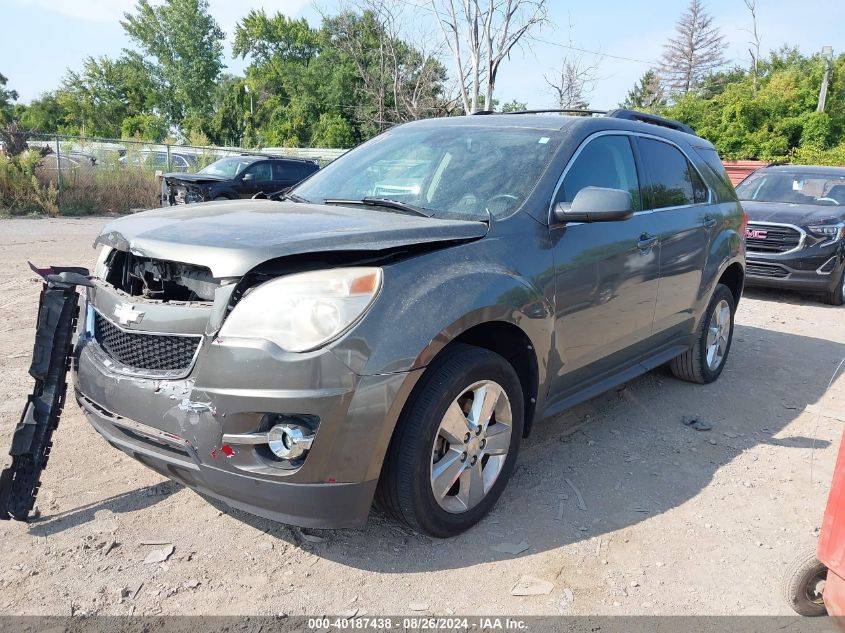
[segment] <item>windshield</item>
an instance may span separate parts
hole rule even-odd
[[[486,220],[490,217],[504,217],[516,210],[532,190],[560,142],[560,135],[546,130],[470,125],[445,125],[437,127],[400,127],[382,134],[343,156],[295,188],[295,195],[314,203],[322,203],[326,200],[361,200],[365,198],[383,198],[402,202],[427,211],[434,216]]]
[[[198,173],[229,178],[233,178],[254,161],[233,157],[220,159],[210,164],[198,172]]]
[[[763,171],[751,175],[736,188],[739,199],[749,201],[776,202],[825,206],[845,205],[845,172],[841,175],[826,175],[814,173],[790,172],[769,172]]]

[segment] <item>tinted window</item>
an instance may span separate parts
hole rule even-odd
[[[533,189],[560,144],[561,134],[553,130],[485,125],[480,116],[470,124],[430,122],[397,127],[374,138],[332,162],[296,188],[294,194],[313,202],[321,202],[328,198],[360,200],[366,197],[381,197],[400,201],[429,210],[436,216],[486,220],[490,217],[504,217],[516,211]]]
[[[642,157],[650,181],[646,189],[646,195],[651,207],[655,209],[678,206],[683,206],[707,201],[707,190],[701,178],[680,150],[667,143],[643,138],[639,142]]]
[[[695,147],[694,149],[696,153],[705,163],[716,178],[717,184],[716,189],[722,199],[734,199],[735,197],[733,186],[727,174],[724,166],[716,150],[711,148]]]
[[[248,169],[246,173],[253,174],[256,182],[264,182],[273,180],[273,177],[270,162],[266,161],[256,164]]]
[[[640,194],[636,166],[628,136],[600,136],[588,142],[577,156],[565,177],[555,202],[572,202],[579,191],[588,186],[618,189],[631,193],[634,211],[641,210]]]

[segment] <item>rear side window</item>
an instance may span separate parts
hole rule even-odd
[[[651,139],[642,138],[638,141],[642,159],[648,176],[648,183],[645,189],[646,198],[651,208],[656,209],[679,206],[684,206],[706,202],[708,190],[701,177],[680,150],[670,144]]]
[[[711,148],[694,147],[696,154],[703,160],[718,182],[717,190],[720,198],[736,199],[734,188],[722,162],[716,150]]]
[[[631,194],[635,212],[642,209],[639,184],[635,161],[628,136],[614,136],[610,135],[598,137],[588,142],[575,159],[565,177],[561,188],[554,202],[572,202],[581,189],[591,186],[624,190]]]
[[[287,181],[293,183],[298,182],[303,179],[314,171],[309,164],[305,163],[277,161],[273,163],[274,180]]]

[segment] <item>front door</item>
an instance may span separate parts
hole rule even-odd
[[[265,191],[272,183],[273,177],[271,165],[269,161],[262,161],[249,166],[243,173],[237,187],[237,191],[240,198],[251,198],[260,191]]]
[[[615,222],[571,223],[551,226],[551,236],[554,247],[556,291],[555,347],[559,357],[556,374],[551,381],[550,403],[582,388],[586,383],[617,372],[642,354],[652,332],[653,318],[658,289],[659,268],[657,231],[652,214],[642,211],[640,181],[630,136],[622,134],[597,136],[585,142],[569,167],[553,202],[571,202],[582,187],[593,186],[626,190],[632,194],[635,213],[631,219]]]

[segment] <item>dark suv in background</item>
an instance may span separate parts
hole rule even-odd
[[[496,114],[423,120],[395,127],[341,157],[278,200],[257,199],[156,210],[116,219],[103,229],[94,287],[89,288],[75,372],[76,396],[92,425],[112,444],[160,473],[242,509],[288,523],[314,527],[359,526],[365,521],[374,498],[393,516],[433,536],[451,536],[477,523],[499,498],[514,468],[520,444],[534,424],[667,362],[677,377],[701,384],[718,379],[730,352],[735,310],[743,289],[745,217],[713,146],[679,123],[625,110],[598,116]]]
[[[749,219],[746,235],[748,256],[747,284],[815,292],[827,303],[839,306],[845,304],[845,168],[787,165],[762,168],[752,173],[737,186],[737,193]]]
[[[242,155],[222,158],[210,164],[196,173],[168,173],[163,176],[163,203],[167,205],[216,200],[223,200],[253,197],[257,194],[270,194],[291,187],[319,170],[319,165],[314,161],[289,157],[281,158],[262,156]]]

